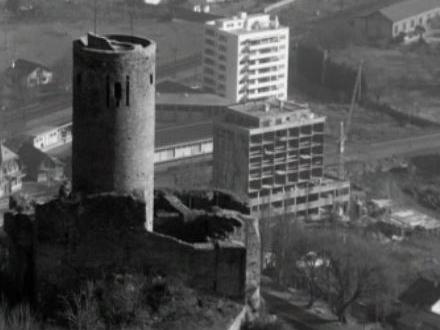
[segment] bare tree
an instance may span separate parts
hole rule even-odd
[[[353,233],[344,233],[344,229],[337,228],[331,229],[302,229],[297,226],[290,230],[291,235],[287,250],[288,254],[284,260],[287,274],[291,277],[301,278],[309,295],[308,307],[312,307],[317,298],[321,298],[327,301],[340,322],[345,322],[347,309],[354,303],[363,298],[371,298],[381,304],[386,299],[387,287],[390,282],[382,256],[383,252],[378,244],[373,244],[365,238]]]
[[[328,290],[329,302],[338,320],[344,323],[346,322],[346,311],[352,304],[361,298],[370,294],[380,287],[381,281],[382,266],[377,256],[372,249],[368,249],[361,241],[356,241],[351,237],[341,244],[336,241],[334,245],[326,247],[323,258],[329,262],[326,268],[326,275],[320,283],[327,282],[323,290]]]
[[[279,283],[283,284],[285,278],[294,277],[296,282],[300,281],[302,286],[307,289],[309,297],[307,308],[311,308],[321,293],[317,281],[322,277],[317,274],[322,271],[322,261],[319,254],[315,252],[317,244],[314,240],[314,237],[307,234],[299,223],[295,222],[280,222],[277,227],[276,234],[276,238],[274,241],[274,251],[276,255],[277,277]]]

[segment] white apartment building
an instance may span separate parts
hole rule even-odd
[[[206,90],[226,98],[232,102],[237,103],[261,100],[273,97],[283,100],[287,100],[288,79],[289,28],[280,26],[277,17],[272,18],[267,14],[256,14],[249,15],[243,12],[236,16],[206,22],[203,59],[203,85]]]

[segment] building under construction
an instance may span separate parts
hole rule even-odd
[[[247,199],[254,215],[261,217],[270,217],[288,214],[298,219],[309,220],[316,220],[329,217],[336,212],[346,211],[349,202],[350,186],[348,181],[326,178],[324,174],[324,131],[325,117],[313,114],[307,104],[300,104],[290,101],[269,100],[265,102],[249,103],[231,106],[225,111],[223,116],[216,121],[214,128],[214,156],[213,175],[214,185],[219,188],[228,189]]]

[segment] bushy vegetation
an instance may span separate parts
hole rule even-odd
[[[242,325],[241,330],[286,330],[286,328],[284,324],[277,318],[273,316],[267,315],[263,315],[258,318],[254,320],[246,322]]]
[[[11,309],[3,302],[0,306],[0,330],[34,330],[39,328],[39,324],[31,311],[29,305],[19,305]]]
[[[71,329],[91,330],[92,329],[124,329],[128,327],[142,327],[152,321],[163,306],[170,301],[171,295],[166,278],[158,274],[112,274],[104,279],[93,282],[89,281],[78,291],[73,293],[67,297],[63,297],[64,305],[64,309],[61,314],[61,320],[67,323]]]

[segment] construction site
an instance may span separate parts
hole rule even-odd
[[[290,213],[294,218],[316,220],[330,217],[335,210],[335,206],[339,205],[341,214],[346,210],[349,202],[350,186],[349,182],[324,177],[324,127],[325,117],[315,115],[306,104],[298,104],[291,101],[256,102],[229,107],[220,120],[216,121],[214,134],[213,185],[218,188],[229,189],[247,197],[253,214],[259,217],[270,217]]]

